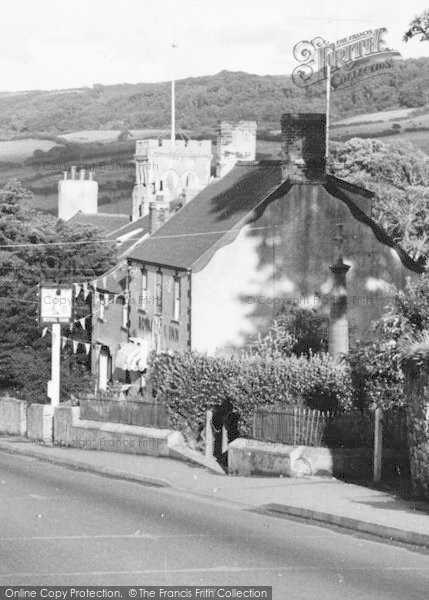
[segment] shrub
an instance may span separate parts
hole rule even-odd
[[[214,408],[227,398],[231,400],[234,409],[239,413],[241,435],[251,435],[254,410],[258,407],[270,405],[285,406],[302,405],[323,410],[330,409],[336,410],[346,408],[351,405],[351,384],[348,370],[345,365],[336,363],[326,354],[312,355],[308,358],[293,356],[278,358],[251,355],[227,358],[209,356],[195,352],[170,354],[164,353],[155,356],[151,364],[151,380],[152,392],[157,400],[167,403],[171,426],[183,432],[188,441],[197,440],[204,426],[206,410]]]
[[[427,272],[413,279],[408,278],[404,291],[393,290],[391,304],[382,318],[372,326],[377,338],[373,341],[356,344],[347,357],[354,389],[354,403],[357,408],[372,408],[379,405],[385,408],[403,406],[407,400],[404,394],[404,377],[403,362],[417,361],[423,357],[426,346],[424,331],[429,329],[429,276]]]

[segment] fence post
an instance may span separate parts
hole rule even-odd
[[[205,456],[210,459],[213,455],[213,451],[214,441],[212,427],[212,420],[213,410],[206,410],[206,421],[205,444]]]
[[[383,443],[382,438],[383,438],[382,429],[382,409],[378,406],[375,411],[374,420],[374,452],[373,475],[373,479],[374,483],[378,483],[381,479],[382,467],[382,447]]]

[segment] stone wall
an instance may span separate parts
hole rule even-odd
[[[0,398],[0,433],[16,435],[25,435],[27,430],[27,402],[25,401],[9,397]]]
[[[373,450],[366,448],[353,448],[355,449],[296,446],[288,446],[283,444],[264,442],[250,439],[238,438],[228,445],[228,472],[234,475],[249,476],[253,475],[298,477],[303,476],[325,476],[358,481],[366,481],[371,480],[373,472]],[[383,479],[388,480],[398,476],[398,466],[401,471],[406,470],[407,460],[406,455],[399,451],[386,449],[383,453]]]
[[[136,454],[170,457],[180,448],[185,445],[182,435],[178,432],[167,429],[160,429],[115,423],[102,422],[80,418],[80,407],[59,406],[55,409],[54,420],[54,444],[58,446]]]
[[[36,440],[48,445],[52,444],[53,432],[53,418],[54,408],[49,404],[38,404],[34,403],[29,406],[27,412],[27,437],[32,440]]]

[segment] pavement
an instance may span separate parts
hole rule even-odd
[[[429,548],[429,503],[404,500],[391,493],[330,478],[303,477],[299,478],[249,477],[236,477],[217,474],[193,464],[172,459],[112,452],[38,445],[28,440],[14,437],[1,437],[0,442],[0,451],[28,456],[52,463],[121,480],[138,482],[162,488],[171,488],[190,495],[214,499],[249,510],[278,516],[303,518],[316,522],[332,525],[394,541]]]
[[[201,589],[213,586],[272,586],[273,600],[427,600],[429,585],[429,554],[426,550],[410,546],[387,544],[378,539],[347,534],[342,530],[257,513],[239,504],[180,491],[171,487],[156,487],[68,468],[14,453],[0,452],[0,586],[99,586],[103,587],[125,585],[144,590],[148,586],[197,586]],[[128,596],[146,598],[150,595],[134,594]],[[198,597],[214,598],[214,593]]]

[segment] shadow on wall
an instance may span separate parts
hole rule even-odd
[[[321,184],[308,185],[294,185],[280,197],[267,200],[258,210],[246,234],[247,254],[235,267],[242,281],[247,280],[246,289],[237,292],[236,300],[242,304],[249,325],[240,332],[247,345],[251,340],[251,331],[265,331],[286,305],[286,301],[293,301],[302,309],[316,309],[320,314],[328,316],[330,309],[331,272],[329,268],[334,259],[334,240],[337,222],[344,225],[345,245],[345,262],[352,267],[347,275],[349,324],[351,339],[371,337],[370,323],[381,316],[388,301],[386,293],[387,285],[393,283],[400,287],[404,285],[406,275],[412,274],[401,263],[390,248],[378,242],[371,228],[354,217],[345,202],[331,196]],[[226,211],[229,215],[235,210],[240,217],[243,211],[238,198],[231,201],[223,195],[214,200],[214,209],[222,222]],[[222,249],[227,255],[224,259],[232,270],[237,258],[234,242],[231,238],[229,259],[227,246]],[[248,289],[252,289],[250,310]]]

